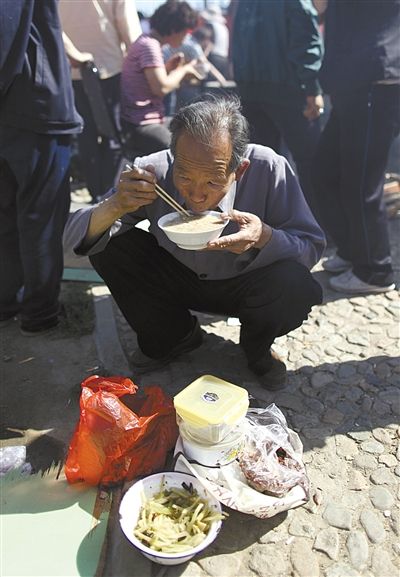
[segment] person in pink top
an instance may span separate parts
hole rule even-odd
[[[168,148],[170,143],[170,132],[165,117],[163,101],[164,96],[177,89],[186,76],[200,77],[195,67],[196,61],[185,63],[183,54],[177,53],[164,64],[161,46],[168,43],[171,47],[179,47],[188,31],[196,26],[197,14],[187,3],[174,0],[169,0],[158,8],[150,19],[150,34],[142,34],[130,47],[123,66],[121,81],[121,121],[127,156],[131,158],[137,155],[149,154]]]

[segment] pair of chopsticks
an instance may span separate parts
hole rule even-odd
[[[190,213],[185,209],[173,198],[162,188],[156,183],[155,186],[155,190],[156,194],[180,214],[186,218],[190,218]],[[132,167],[128,164],[126,164],[125,167],[128,170],[132,170]]]

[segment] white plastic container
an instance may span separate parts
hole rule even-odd
[[[238,456],[243,444],[244,438],[244,429],[242,423],[234,428],[232,432],[225,437],[222,441],[214,444],[202,443],[193,438],[184,426],[180,427],[180,433],[183,447],[183,451],[188,460],[195,461],[202,465],[212,467],[224,466],[234,461]]]
[[[215,444],[225,439],[245,416],[249,405],[248,393],[246,389],[210,375],[204,375],[193,382],[174,397],[174,404],[177,414],[177,420],[179,427],[184,422],[185,430],[196,442],[208,444]]]

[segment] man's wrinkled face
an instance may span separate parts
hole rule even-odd
[[[199,143],[191,136],[184,132],[178,137],[173,169],[173,178],[175,187],[184,198],[186,206],[195,213],[215,209],[226,194],[237,177],[238,170],[236,173],[229,170],[229,163],[231,159],[232,149],[229,136],[227,133],[215,137],[209,147]]]

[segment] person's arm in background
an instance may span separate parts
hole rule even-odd
[[[125,51],[127,51],[132,42],[133,42],[142,34],[142,30],[135,3],[135,0],[114,0],[112,4],[113,8],[114,18],[115,25],[121,42],[125,45]]]
[[[79,51],[65,32],[63,30],[62,35],[65,51],[72,67],[76,68],[80,66],[83,62],[93,61],[93,56],[91,53],[83,52]]]
[[[309,121],[318,118],[323,111],[324,104],[322,94],[322,90],[318,80],[318,76],[322,61],[323,51],[323,47],[322,38],[319,30],[316,10],[310,0],[296,0],[285,3],[287,12],[288,25],[289,29],[288,34],[289,41],[288,52],[288,58],[295,68],[300,85],[305,91],[307,104],[303,114]]]

